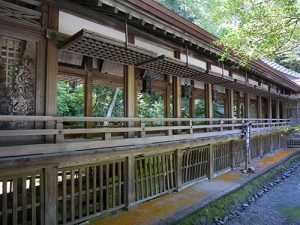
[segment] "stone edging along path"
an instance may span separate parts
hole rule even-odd
[[[211,196],[216,199],[210,199],[210,201],[199,210],[171,224],[185,225],[192,224],[215,224],[220,225],[225,224],[231,220],[233,220],[237,217],[239,217],[241,212],[242,212],[275,187],[290,177],[290,175],[300,170],[300,165],[294,163],[300,159],[300,153],[296,152],[296,153],[276,163],[270,167],[255,174],[255,177],[243,182],[239,187],[236,187],[232,190],[220,196]]]

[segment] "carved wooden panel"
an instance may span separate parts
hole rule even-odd
[[[20,40],[4,37],[0,37],[0,110],[0,114],[5,115],[33,115],[35,106],[35,44],[33,43],[27,42]],[[17,122],[13,123],[5,123],[0,124],[0,127],[12,128],[17,127],[28,127],[29,124]]]

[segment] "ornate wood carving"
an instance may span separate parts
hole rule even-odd
[[[34,115],[35,103],[35,44],[33,43],[2,37],[1,36],[0,55],[1,53],[0,62],[0,89],[2,90],[0,93],[0,114],[5,115]],[[19,128],[31,126],[29,123],[13,122],[15,123],[4,123],[0,124],[0,127],[13,128],[17,127]]]

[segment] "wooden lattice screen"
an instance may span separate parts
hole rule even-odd
[[[199,147],[192,149],[186,150],[183,152],[182,161],[182,182],[185,183],[201,178],[207,177],[208,176],[209,158],[209,146],[205,146],[203,147]]]
[[[229,142],[224,143],[216,144],[212,146],[213,150],[214,158],[214,172],[218,172],[228,168],[231,167],[231,143]]]
[[[41,170],[30,172],[21,174],[19,170],[18,174],[0,176],[0,224],[6,225],[39,224],[44,224],[44,184],[43,171]]]
[[[77,223],[93,216],[100,215],[104,213],[124,207],[125,203],[125,161],[121,160],[119,161],[79,166],[68,168],[64,168],[58,171],[58,224],[73,223]]]
[[[157,155],[152,156],[140,157],[135,159],[135,191],[136,201],[137,201],[153,197],[173,190],[176,188],[175,171],[175,156],[174,152],[170,152],[172,153],[168,153]]]

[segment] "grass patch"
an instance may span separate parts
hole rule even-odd
[[[288,207],[284,208],[280,208],[279,211],[283,213],[288,219],[289,222],[295,221],[300,219],[300,208],[298,207]]]
[[[259,190],[265,185],[267,184],[275,177],[290,166],[290,164],[300,158],[300,153],[288,160],[282,165],[274,168],[269,172],[258,177],[250,181],[246,184],[237,190],[214,201],[210,203],[196,212],[176,222],[177,225],[187,225],[194,224],[192,225],[201,224],[200,219],[201,217],[205,217],[207,224],[213,222],[214,217],[221,217],[225,215],[229,211],[234,209],[238,206],[247,201],[248,198]],[[299,211],[291,210],[286,210],[286,212],[290,213],[291,218],[295,218],[292,216],[300,216],[300,209],[299,207]]]

